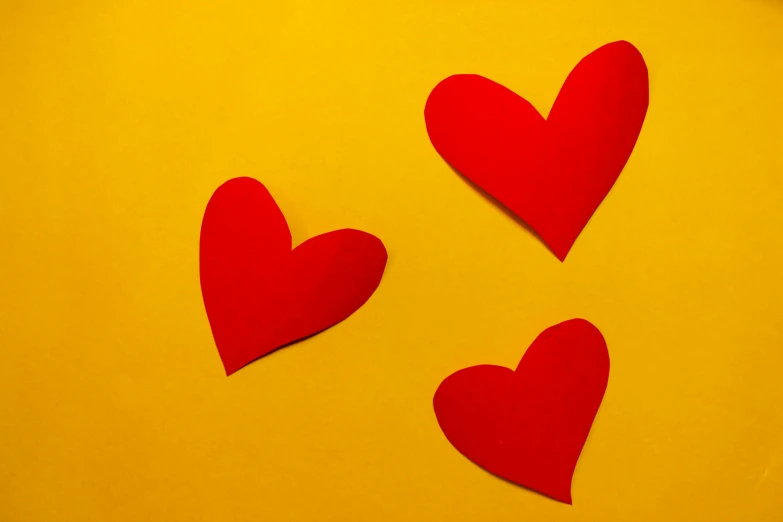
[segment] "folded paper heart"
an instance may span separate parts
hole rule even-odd
[[[534,229],[560,260],[564,260],[577,238],[622,171],[637,141],[648,108],[648,77],[646,65],[639,51],[628,42],[620,41],[605,45],[581,60],[568,76],[547,118],[542,117],[529,102],[505,87],[478,75],[454,75],[440,82],[429,95],[425,108],[425,121],[429,137],[435,149],[452,167],[509,209]]]
[[[454,447],[466,457],[493,474],[571,505],[571,481],[579,457],[606,389],[609,371],[609,358],[605,342],[600,332],[590,323],[581,319],[574,319],[549,328],[540,334],[525,353],[515,371],[504,367],[484,365],[463,369],[447,377],[439,386],[433,400],[437,420],[444,434]]]
[[[200,278],[205,307],[215,341],[227,375],[231,374],[252,361],[276,349],[324,330],[347,318],[367,301],[379,284],[387,262],[387,254],[383,244],[378,238],[362,231],[348,229],[338,230],[311,238],[292,250],[292,238],[285,218],[267,189],[254,179],[244,177],[230,180],[217,189],[208,203],[202,223],[200,243]]]

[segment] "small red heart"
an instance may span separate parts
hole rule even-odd
[[[285,217],[265,187],[257,180],[244,177],[230,180],[217,189],[208,203],[202,223],[200,243],[200,275],[203,298],[215,341],[227,375],[231,374],[252,361],[278,348],[322,331],[347,318],[367,301],[379,284],[387,262],[387,253],[380,239],[365,232],[349,229],[338,230],[311,238],[292,250],[292,239]]]
[[[620,41],[605,45],[581,60],[568,76],[547,118],[542,117],[529,102],[505,87],[478,75],[454,75],[440,82],[429,95],[425,109],[425,119],[428,133],[433,146],[452,167],[499,201],[533,228],[562,262],[566,257],[576,239],[619,176],[637,141],[648,108],[648,73],[643,57],[631,43]]]
[[[525,353],[516,370],[492,365],[481,365],[457,371],[442,382],[434,395],[433,403],[439,425],[449,441],[463,455],[491,473],[571,505],[571,480],[578,460],[605,392],[609,373],[609,358],[604,338],[595,326],[582,319],[573,319],[549,328],[540,334]]]

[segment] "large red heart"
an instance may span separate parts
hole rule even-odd
[[[530,103],[505,87],[478,75],[454,75],[440,82],[429,95],[425,109],[425,119],[428,133],[433,146],[452,167],[499,201],[533,228],[561,261],[566,257],[576,239],[619,176],[634,147],[648,108],[648,77],[646,65],[639,51],[628,42],[620,41],[605,45],[581,60],[568,76],[547,118],[542,117]]]
[[[244,177],[230,180],[217,189],[208,203],[202,223],[200,243],[200,275],[203,298],[215,341],[227,375],[231,374],[250,362],[280,347],[322,331],[345,319],[364,304],[379,285],[387,260],[387,254],[383,244],[377,237],[361,231],[349,229],[338,230],[311,238],[292,250],[292,238],[285,218],[267,189],[259,181]]]
[[[492,365],[481,365],[460,370],[446,378],[440,385],[433,399],[436,416],[442,430],[453,446],[465,456],[491,473],[571,505],[571,481],[575,467],[606,389],[609,371],[609,358],[605,342],[600,332],[590,323],[581,319],[574,319],[549,328],[540,334],[525,353],[516,370]]]

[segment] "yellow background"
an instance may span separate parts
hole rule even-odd
[[[783,247],[782,62],[783,2],[775,0],[541,1],[416,0],[412,1],[0,1],[0,522],[109,521],[779,521],[783,515],[783,357],[781,306]],[[473,72],[492,78],[526,97],[546,115],[568,71],[592,49],[625,38],[641,49],[650,70],[651,105],[637,147],[618,182],[561,265],[541,243],[452,172],[427,141],[422,109],[430,89],[449,74]],[[336,228],[356,227],[381,236],[391,254],[384,280],[366,306],[340,325],[225,377],[201,302],[198,273],[198,238],[203,209],[216,186],[234,176],[253,176],[267,185],[289,220],[295,243]],[[461,456],[439,431],[430,402],[440,380],[459,368],[484,363],[513,366],[542,329],[572,317],[586,317],[604,332],[613,362],[608,390],[574,476],[572,507],[494,478]]]

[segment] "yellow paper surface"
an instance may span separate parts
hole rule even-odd
[[[783,96],[783,3],[775,0],[543,1],[133,1],[3,1],[0,6],[0,514],[2,522],[113,521],[684,521],[779,521],[783,508],[783,356],[781,307],[783,252]],[[650,109],[634,153],[619,180],[561,265],[541,243],[452,172],[428,142],[422,112],[429,90],[450,73],[480,73],[520,93],[546,115],[567,73],[586,53],[620,38],[638,46],[650,70]],[[340,325],[224,377],[201,300],[198,273],[198,238],[202,213],[214,188],[234,176],[253,176],[268,186],[290,223],[295,243],[336,228],[355,227],[382,237],[391,256],[384,280],[366,306]],[[462,457],[439,431],[430,401],[440,381],[458,368],[484,363],[513,366],[542,329],[575,316],[589,319],[605,334],[613,363],[607,392],[573,479],[574,506],[566,506],[493,477]]]

